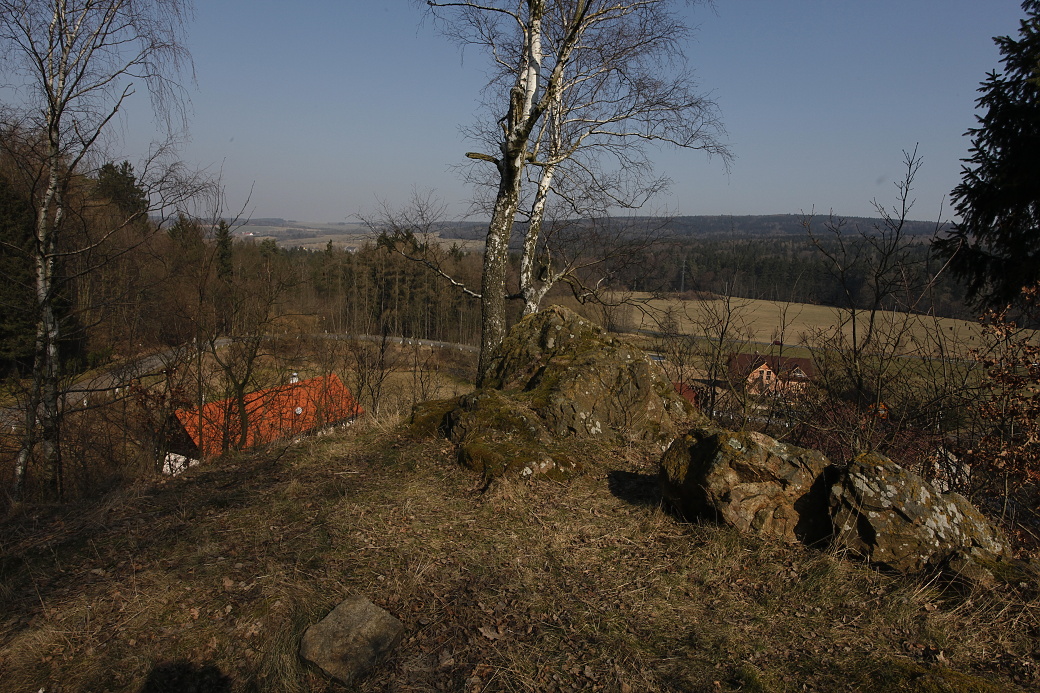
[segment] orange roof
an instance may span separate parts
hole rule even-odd
[[[689,384],[677,381],[673,381],[673,386],[676,392],[694,406],[698,406],[698,397],[697,393]]]
[[[332,374],[247,394],[245,398],[247,429],[243,448],[248,448],[301,434],[360,415],[364,411],[336,375]],[[177,410],[174,414],[203,456],[214,456],[237,447],[241,437],[241,423],[239,413],[233,398],[204,404],[200,412],[198,408]]]

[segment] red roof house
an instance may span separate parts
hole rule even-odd
[[[698,401],[698,395],[695,389],[686,383],[678,381],[673,381],[673,387],[677,393],[695,407],[699,406]]]
[[[731,382],[738,384],[742,383],[746,391],[758,394],[772,393],[783,394],[799,394],[804,392],[816,376],[815,366],[811,359],[757,354],[741,354],[730,355],[728,366]]]
[[[362,414],[363,410],[337,376],[332,374],[250,393],[245,397],[246,427],[243,449],[265,444],[284,438],[290,438],[353,419]],[[200,410],[196,408],[178,410],[174,413],[194,448],[190,456],[215,456],[237,447],[242,439],[242,424],[239,410],[233,398],[205,404]]]

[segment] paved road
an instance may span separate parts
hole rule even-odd
[[[400,344],[407,345],[420,344],[418,345],[440,348],[446,348],[475,353],[479,352],[478,346],[447,342],[413,338],[387,337],[386,339]],[[326,334],[325,337],[333,339],[351,339],[356,340],[378,342],[382,341],[383,337],[376,335],[340,335]]]
[[[79,380],[65,391],[64,399],[68,408],[72,410],[82,410],[90,407],[92,398],[101,393],[114,395],[118,398],[125,395],[127,388],[138,379],[160,375],[173,364],[183,360],[186,353],[182,350],[172,349],[131,360],[96,373]],[[434,348],[449,349],[477,353],[480,347],[447,342],[412,338],[386,337],[388,341],[404,345],[419,345]],[[24,413],[20,407],[0,407],[0,426],[9,427],[13,430],[24,422]],[[378,335],[356,335],[323,333],[308,336],[337,340],[356,340],[380,343],[384,338]],[[218,348],[231,343],[231,338],[220,338],[216,344]],[[107,396],[103,402],[110,403],[113,399]]]

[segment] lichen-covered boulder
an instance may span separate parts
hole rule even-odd
[[[760,433],[735,433],[708,427],[696,428],[673,442],[661,459],[660,482],[663,498],[685,517],[716,520],[746,532],[812,544],[830,538],[835,546],[874,565],[904,573],[935,569],[955,579],[975,585],[991,585],[1023,572],[1010,558],[1008,542],[1001,531],[993,525],[962,495],[944,492],[880,454],[861,455],[844,468],[830,464],[821,453],[786,445]]]
[[[549,431],[556,436],[588,436],[615,435],[634,440],[654,440],[665,446],[677,433],[677,422],[693,415],[692,406],[676,393],[663,369],[638,348],[565,308],[554,306],[527,317],[514,326],[491,360],[485,387],[511,392],[528,404],[544,422]]]
[[[981,566],[984,562],[1008,555],[1009,546],[1002,532],[991,524],[967,499],[956,493],[941,493],[936,487],[882,455],[866,454],[858,457],[850,464],[830,490],[830,510],[834,527],[836,545],[873,564],[907,574],[950,563],[962,574],[977,582],[986,581],[970,575],[980,571],[971,562]]]
[[[492,479],[503,476],[564,478],[581,469],[582,443],[592,437],[618,437],[628,440],[652,441],[664,448],[677,432],[677,423],[694,417],[693,407],[676,393],[665,372],[641,350],[566,309],[555,306],[519,321],[493,356],[483,388],[451,400],[437,400],[416,405],[411,416],[411,431],[418,435],[444,435],[457,444],[460,462]]]
[[[662,456],[659,478],[663,497],[687,519],[702,518],[720,521],[743,531],[793,542],[815,543],[830,536],[830,524],[827,511],[830,463],[822,453],[785,444],[757,432],[735,433],[713,428],[696,428],[674,441]]]
[[[456,405],[445,417],[442,427],[448,438],[458,445],[459,462],[489,478],[508,477],[524,478],[541,475],[559,480],[577,471],[578,466],[570,456],[556,444],[542,420],[525,404],[497,390],[481,389],[459,398]]]

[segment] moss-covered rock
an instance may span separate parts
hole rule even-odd
[[[580,469],[578,441],[601,437],[653,441],[664,447],[676,436],[678,422],[690,420],[695,414],[691,405],[676,393],[664,371],[641,350],[566,309],[555,306],[518,322],[493,357],[484,388],[452,400],[438,400],[415,406],[411,419],[412,431],[422,435],[443,434],[458,445],[459,461],[489,478],[502,476],[563,478]]]
[[[490,479],[506,476],[525,478],[540,475],[558,479],[563,478],[577,471],[578,465],[554,443],[553,437],[536,413],[524,403],[498,390],[482,389],[458,398],[456,407],[445,417],[443,429],[449,438],[457,444],[460,462]]]
[[[706,427],[692,430],[672,443],[662,457],[660,469],[660,483],[663,497],[685,517],[720,521],[743,531],[790,541],[817,542],[830,536],[830,524],[827,511],[829,461],[819,452],[788,445],[756,432],[737,433]]]
[[[458,407],[458,398],[448,398],[446,399],[437,399],[419,403],[414,406],[408,422],[410,431],[414,436],[423,437],[446,436],[445,426],[448,415]]]
[[[612,339],[604,329],[561,306],[552,306],[538,313],[526,317],[514,326],[491,359],[485,386],[503,390],[532,390],[543,379],[544,371],[553,359],[567,358],[594,348],[596,344]]]
[[[978,557],[975,562],[990,573],[997,584],[1028,588],[1033,594],[1040,592],[1040,565],[1035,558],[1031,559],[1019,559],[1006,556],[997,556],[993,557]]]
[[[647,354],[624,339],[614,336],[565,308],[555,306],[522,319],[511,331],[492,359],[485,387],[503,390],[524,401],[537,413],[554,436],[591,436],[612,435],[631,440],[653,440],[665,445],[677,434],[677,423],[694,415],[692,406],[676,393],[672,384],[660,366],[649,359]]]

